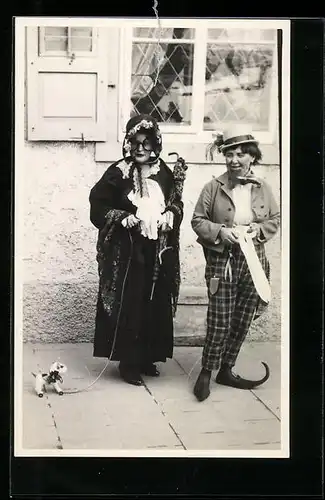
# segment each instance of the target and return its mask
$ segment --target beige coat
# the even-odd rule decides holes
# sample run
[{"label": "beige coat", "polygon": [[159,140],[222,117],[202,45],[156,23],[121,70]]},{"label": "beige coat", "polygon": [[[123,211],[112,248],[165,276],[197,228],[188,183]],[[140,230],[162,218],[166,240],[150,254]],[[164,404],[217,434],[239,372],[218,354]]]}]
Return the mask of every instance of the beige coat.
[{"label": "beige coat", "polygon": [[[191,223],[193,229],[198,236],[197,240],[203,247],[211,249],[221,253],[224,249],[224,244],[218,236],[221,226],[232,227],[235,214],[235,209],[228,180],[228,173],[226,172],[217,178],[214,178],[204,186],[195,207]],[[266,242],[275,235],[279,227],[280,221],[280,212],[270,187],[264,180],[259,178],[260,186],[254,185],[252,187],[251,206],[254,217],[253,222],[258,223],[260,230],[259,236],[254,241],[255,244],[262,244]]]}]

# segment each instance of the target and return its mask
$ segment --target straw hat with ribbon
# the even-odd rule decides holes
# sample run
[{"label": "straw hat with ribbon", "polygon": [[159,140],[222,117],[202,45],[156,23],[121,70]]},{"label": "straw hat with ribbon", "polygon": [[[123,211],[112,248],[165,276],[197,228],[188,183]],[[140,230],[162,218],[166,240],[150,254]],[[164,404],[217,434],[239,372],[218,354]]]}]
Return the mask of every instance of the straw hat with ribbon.
[{"label": "straw hat with ribbon", "polygon": [[226,129],[225,129],[223,133],[217,133],[213,134],[214,139],[213,143],[208,146],[207,151],[207,157],[209,154],[211,162],[213,158],[213,154],[216,149],[221,153],[226,149],[239,145],[249,143],[253,143],[258,145],[258,141],[254,137],[251,129],[248,125],[244,124],[236,124]]}]

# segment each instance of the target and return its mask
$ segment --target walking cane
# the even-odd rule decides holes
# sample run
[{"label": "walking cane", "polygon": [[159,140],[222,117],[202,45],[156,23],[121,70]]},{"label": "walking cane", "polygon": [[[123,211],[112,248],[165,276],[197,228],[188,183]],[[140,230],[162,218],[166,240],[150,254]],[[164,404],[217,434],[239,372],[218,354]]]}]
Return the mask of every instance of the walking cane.
[{"label": "walking cane", "polygon": [[[177,159],[173,169],[173,174],[175,189],[168,204],[166,208],[170,205],[176,200],[180,201],[182,198],[184,182],[186,177],[187,166],[184,159],[180,157],[177,152],[171,152],[168,156],[176,155]],[[167,246],[167,242],[168,234],[166,231],[160,231],[158,239],[158,258],[155,263],[153,274],[153,280],[150,298],[152,300],[154,292],[156,282],[158,278],[160,267],[162,264],[162,257],[164,253],[169,250],[174,248],[171,246]]]}]

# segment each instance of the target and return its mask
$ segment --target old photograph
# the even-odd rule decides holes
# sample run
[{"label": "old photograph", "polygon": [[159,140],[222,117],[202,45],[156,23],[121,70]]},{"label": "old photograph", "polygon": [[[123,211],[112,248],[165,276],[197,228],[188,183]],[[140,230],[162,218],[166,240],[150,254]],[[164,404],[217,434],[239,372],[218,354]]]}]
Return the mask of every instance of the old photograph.
[{"label": "old photograph", "polygon": [[289,457],[289,326],[290,32],[290,21],[258,19],[152,18],[17,17],[15,21],[15,169],[14,396],[15,456],[84,457],[92,456],[205,457]]}]

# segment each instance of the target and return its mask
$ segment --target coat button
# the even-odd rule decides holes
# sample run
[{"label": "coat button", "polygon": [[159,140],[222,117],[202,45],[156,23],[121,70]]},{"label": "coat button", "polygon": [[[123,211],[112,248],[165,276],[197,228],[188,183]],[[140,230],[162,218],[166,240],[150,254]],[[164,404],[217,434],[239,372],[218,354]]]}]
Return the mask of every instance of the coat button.
[{"label": "coat button", "polygon": [[261,207],[263,210],[264,206],[265,205],[261,205],[260,209]]},{"label": "coat button", "polygon": [[228,208],[228,212],[229,211],[233,210],[230,208],[232,207]]}]

